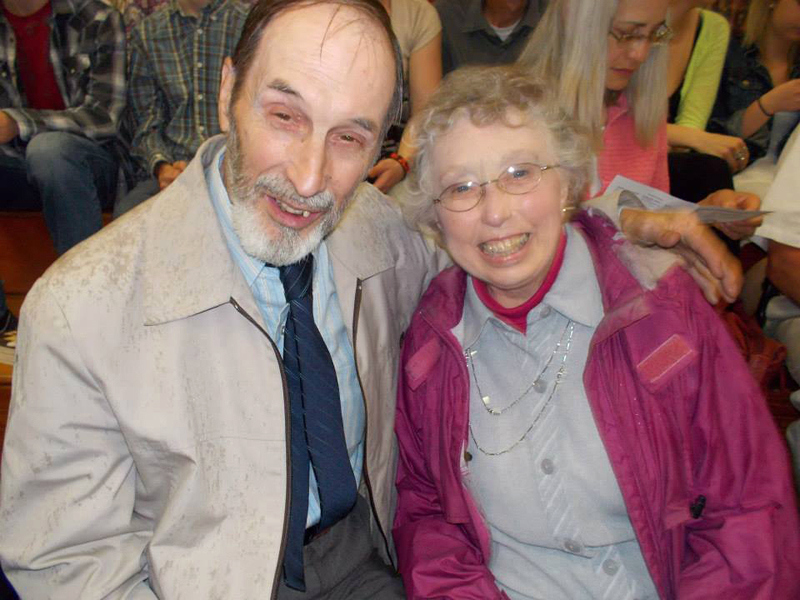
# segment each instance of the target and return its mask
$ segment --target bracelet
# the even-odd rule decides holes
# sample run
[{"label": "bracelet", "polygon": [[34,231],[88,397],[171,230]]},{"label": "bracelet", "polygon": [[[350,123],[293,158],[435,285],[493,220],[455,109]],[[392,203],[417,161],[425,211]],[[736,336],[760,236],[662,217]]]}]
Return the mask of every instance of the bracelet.
[{"label": "bracelet", "polygon": [[768,117],[773,117],[774,113],[769,113],[762,104],[761,97],[758,97],[756,101],[758,106],[763,113]]},{"label": "bracelet", "polygon": [[408,162],[404,157],[397,153],[395,151],[389,155],[389,157],[399,163],[407,175],[410,171],[410,166]]}]

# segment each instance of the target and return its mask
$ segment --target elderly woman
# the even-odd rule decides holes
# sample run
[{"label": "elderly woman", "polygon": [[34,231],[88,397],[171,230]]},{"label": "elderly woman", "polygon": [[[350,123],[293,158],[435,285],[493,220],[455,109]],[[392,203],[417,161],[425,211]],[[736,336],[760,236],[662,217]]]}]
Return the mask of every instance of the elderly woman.
[{"label": "elderly woman", "polygon": [[394,533],[400,568],[409,598],[468,599],[708,598],[777,600],[800,597],[800,530],[785,450],[757,387],[714,312],[682,269],[670,269],[658,282],[641,283],[626,266],[634,252],[603,219],[581,213],[572,225],[565,218],[583,195],[592,159],[588,133],[563,116],[543,86],[515,67],[477,67],[451,73],[420,117],[415,201],[404,206],[408,221],[437,238],[457,263],[432,281],[407,331],[401,361],[396,428],[400,450],[397,483],[399,497]]}]

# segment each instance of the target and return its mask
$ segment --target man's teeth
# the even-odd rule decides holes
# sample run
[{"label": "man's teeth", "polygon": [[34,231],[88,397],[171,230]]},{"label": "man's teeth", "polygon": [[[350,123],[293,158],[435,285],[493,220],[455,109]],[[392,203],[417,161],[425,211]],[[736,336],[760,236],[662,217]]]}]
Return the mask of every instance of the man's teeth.
[{"label": "man's teeth", "polygon": [[301,215],[305,218],[310,217],[310,212],[306,210],[302,210],[293,208],[285,204],[278,200],[276,200],[277,204],[278,204],[280,209],[285,212],[296,215]]},{"label": "man's teeth", "polygon": [[485,253],[492,255],[504,255],[511,254],[519,250],[526,244],[530,237],[529,233],[522,234],[502,240],[486,242],[479,245],[481,250]]}]

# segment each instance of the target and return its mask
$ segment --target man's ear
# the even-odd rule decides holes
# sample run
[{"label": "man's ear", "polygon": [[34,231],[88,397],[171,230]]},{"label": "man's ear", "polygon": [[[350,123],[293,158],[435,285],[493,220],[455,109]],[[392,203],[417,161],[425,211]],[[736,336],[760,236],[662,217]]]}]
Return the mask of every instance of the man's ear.
[{"label": "man's ear", "polygon": [[236,72],[230,57],[226,57],[223,62],[220,89],[218,99],[218,115],[221,131],[227,133],[229,130],[230,120],[231,100],[236,78]]}]

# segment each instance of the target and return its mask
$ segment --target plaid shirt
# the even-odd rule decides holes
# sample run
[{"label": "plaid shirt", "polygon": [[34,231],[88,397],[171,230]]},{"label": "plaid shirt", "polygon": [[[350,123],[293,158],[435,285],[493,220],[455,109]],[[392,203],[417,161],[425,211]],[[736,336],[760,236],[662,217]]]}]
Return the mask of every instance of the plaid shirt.
[{"label": "plaid shirt", "polygon": [[133,133],[132,154],[142,169],[152,176],[157,163],[191,159],[204,140],[220,132],[217,104],[223,59],[233,54],[250,7],[236,0],[213,0],[197,17],[186,14],[174,0],[142,20],[131,32],[129,43],[129,90],[130,128]]},{"label": "plaid shirt", "polygon": [[9,144],[0,146],[0,154],[22,156],[24,145],[36,134],[48,131],[61,131],[75,133],[100,142],[117,139],[119,121],[125,105],[125,32],[120,12],[99,0],[51,0],[52,8],[50,46],[50,59],[66,110],[41,110],[29,109],[20,82],[16,57],[16,43],[12,27],[0,11],[0,107],[18,123],[19,136]]}]

